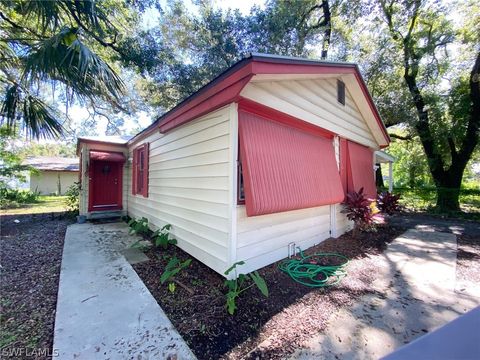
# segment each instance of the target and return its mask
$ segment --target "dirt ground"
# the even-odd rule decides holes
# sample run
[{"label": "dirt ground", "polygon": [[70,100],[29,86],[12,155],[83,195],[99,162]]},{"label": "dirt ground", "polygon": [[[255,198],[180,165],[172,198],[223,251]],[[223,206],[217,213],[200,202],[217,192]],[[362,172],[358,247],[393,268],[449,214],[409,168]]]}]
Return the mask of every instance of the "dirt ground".
[{"label": "dirt ground", "polygon": [[[154,249],[147,252],[151,261],[133,266],[199,359],[227,358],[232,359],[277,359],[289,354],[304,341],[324,329],[330,315],[338,309],[352,304],[358,297],[371,291],[370,285],[375,279],[378,257],[386,243],[402,232],[402,228],[428,223],[438,231],[449,231],[457,234],[458,244],[457,278],[480,282],[480,227],[479,223],[456,220],[447,220],[411,215],[401,215],[393,219],[394,228],[362,235],[361,240],[353,239],[347,234],[336,240],[328,240],[306,253],[334,251],[345,255],[351,259],[347,269],[349,274],[335,287],[312,290],[294,282],[285,274],[279,271],[276,264],[261,269],[260,274],[266,279],[270,292],[269,298],[264,298],[255,287],[244,293],[238,301],[239,309],[234,316],[228,315],[225,308],[225,279],[195,260],[177,277],[193,294],[178,285],[173,294],[164,285],[160,285],[159,279],[169,258],[174,255],[183,260],[190,258],[187,254],[175,247],[171,247],[166,251]],[[1,216],[0,273],[0,350],[3,358],[19,359],[28,357],[21,355],[8,356],[9,350],[14,349],[47,350],[51,353],[59,275],[65,229],[72,220],[49,214]],[[40,359],[50,358],[47,353],[36,357]]]},{"label": "dirt ground", "polygon": [[39,214],[35,215],[14,215],[1,217],[0,256],[0,315],[0,359],[19,359],[26,358],[47,359],[51,353],[55,317],[56,303],[64,237],[67,225],[71,223],[70,219],[60,218],[58,214]]},{"label": "dirt ground", "polygon": [[192,291],[191,294],[182,287],[177,287],[173,295],[165,285],[160,285],[159,278],[170,257],[174,255],[183,261],[191,257],[177,248],[171,247],[167,250],[152,249],[146,252],[151,261],[134,265],[135,269],[185,340],[199,359],[229,358],[234,359],[276,359],[291,353],[305,340],[323,330],[330,315],[340,307],[348,306],[360,296],[369,291],[369,286],[375,279],[376,260],[375,255],[380,253],[387,243],[403,232],[403,228],[390,228],[384,227],[373,233],[362,234],[360,239],[353,239],[348,233],[337,239],[330,239],[307,251],[306,255],[318,252],[335,252],[345,255],[351,260],[347,268],[348,274],[338,285],[329,288],[313,289],[294,282],[290,277],[279,270],[276,264],[263,268],[259,272],[268,284],[270,294],[268,298],[263,297],[257,289],[253,288],[242,294],[238,302],[238,309],[234,316],[228,314],[225,307],[225,290],[223,278],[199,262],[193,260],[191,266],[181,272],[177,279]]}]

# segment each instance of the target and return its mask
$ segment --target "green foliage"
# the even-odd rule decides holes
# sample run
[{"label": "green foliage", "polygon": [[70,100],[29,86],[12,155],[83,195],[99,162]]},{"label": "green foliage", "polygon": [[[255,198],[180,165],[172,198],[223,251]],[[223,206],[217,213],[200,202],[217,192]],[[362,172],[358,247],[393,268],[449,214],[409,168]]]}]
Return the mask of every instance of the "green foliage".
[{"label": "green foliage", "polygon": [[357,230],[363,231],[368,230],[373,222],[372,202],[363,195],[363,187],[357,192],[352,192],[348,193],[345,200],[342,204],[344,207],[341,212],[345,214],[349,220],[354,221],[354,236],[356,236]]},{"label": "green foliage", "polygon": [[189,266],[192,260],[188,259],[182,262],[177,258],[176,257],[172,257],[168,263],[165,269],[160,278],[161,285],[168,281],[172,280],[179,272]]},{"label": "green foliage", "polygon": [[0,187],[0,207],[5,209],[6,208],[13,208],[18,207],[22,204],[29,204],[38,202],[39,196],[40,194],[37,192],[33,192],[28,190],[10,189],[6,187]]},{"label": "green foliage", "polygon": [[[438,213],[435,209],[436,199],[436,189],[432,187],[414,189],[404,188],[395,188],[395,192],[401,195],[399,201],[400,205],[408,211]],[[475,186],[471,188],[460,189],[460,195],[461,209],[464,213],[442,213],[450,216],[480,220],[480,191],[477,183]]]},{"label": "green foliage", "polygon": [[237,308],[237,299],[240,295],[242,293],[255,285],[266,298],[269,294],[268,287],[264,279],[259,274],[257,271],[247,274],[241,274],[237,276],[236,271],[236,267],[239,265],[243,265],[246,263],[244,261],[240,261],[233,264],[230,268],[225,271],[225,275],[229,275],[233,271],[235,271],[235,279],[225,280],[225,286],[227,287],[228,291],[226,295],[226,307],[229,314],[232,316]]},{"label": "green foliage", "polygon": [[142,219],[132,219],[127,223],[130,228],[129,232],[132,236],[133,234],[144,235],[148,235],[150,231],[148,223],[148,219],[144,217],[140,218]]},{"label": "green foliage", "polygon": [[66,210],[76,215],[77,214],[79,213],[80,192],[81,188],[79,182],[75,182],[73,185],[69,186],[65,193],[66,198],[65,200]]},{"label": "green foliage", "polygon": [[59,100],[67,105],[78,99],[83,106],[87,101],[94,109],[103,101],[115,106],[117,110],[126,110],[118,103],[124,91],[123,83],[118,74],[117,59],[130,56],[123,52],[123,44],[136,34],[134,28],[139,22],[139,15],[145,10],[145,6],[137,6],[136,2],[112,1],[47,1],[25,0],[26,1],[0,1],[1,30],[0,35],[0,97],[2,102],[0,120],[9,130],[14,131],[20,127],[24,129],[25,133],[35,138],[44,137],[57,137],[66,133],[60,113],[46,99],[48,95],[59,96]]},{"label": "green foliage", "polygon": [[177,243],[176,239],[171,239],[169,238],[170,234],[171,224],[167,224],[164,226],[159,230],[156,230],[152,235],[151,237],[156,247],[161,247],[166,250],[168,247],[168,245],[173,245],[177,244]]},{"label": "green foliage", "polygon": [[[186,4],[180,1],[172,1],[163,6],[158,28],[153,29],[149,34],[143,34],[129,44],[136,58],[141,59],[142,71],[149,74],[151,81],[143,81],[143,95],[154,105],[168,110],[240,59],[242,55],[248,52],[259,52],[283,55],[304,56],[313,55],[318,42],[322,40],[325,29],[322,25],[323,9],[319,1],[313,0],[291,1],[272,0],[267,2],[265,8],[254,7],[249,15],[243,15],[237,11],[223,11],[214,7],[212,3],[207,1],[195,2],[195,11],[190,11]],[[148,54],[156,56],[156,61],[152,61]]]},{"label": "green foliage", "polygon": [[387,191],[383,191],[377,195],[377,202],[376,204],[379,210],[383,213],[388,215],[392,215],[400,210],[399,203],[400,195],[396,194],[393,194]]}]

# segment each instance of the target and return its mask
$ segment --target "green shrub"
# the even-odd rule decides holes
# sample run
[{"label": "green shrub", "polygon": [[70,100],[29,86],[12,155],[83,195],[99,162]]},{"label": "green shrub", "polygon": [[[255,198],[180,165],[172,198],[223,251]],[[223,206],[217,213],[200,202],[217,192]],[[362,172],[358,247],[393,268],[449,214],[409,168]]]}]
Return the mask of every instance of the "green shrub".
[{"label": "green shrub", "polygon": [[132,219],[127,223],[130,228],[129,234],[135,234],[148,236],[149,235],[150,231],[148,224],[148,219],[144,217],[143,216],[140,220]]},{"label": "green shrub", "polygon": [[79,212],[80,190],[81,190],[80,183],[76,182],[68,188],[65,193],[66,198],[65,201],[66,209],[71,213],[77,215]]},{"label": "green shrub", "polygon": [[22,204],[29,204],[38,202],[40,193],[36,191],[25,190],[21,189],[13,189],[6,187],[0,187],[0,206],[3,208],[11,208],[18,207]]},{"label": "green shrub", "polygon": [[170,234],[169,232],[171,228],[171,224],[167,224],[164,226],[159,230],[156,230],[152,235],[152,239],[156,247],[161,247],[166,250],[168,247],[168,245],[173,245],[177,244],[177,243],[176,239],[171,239],[169,238]]}]

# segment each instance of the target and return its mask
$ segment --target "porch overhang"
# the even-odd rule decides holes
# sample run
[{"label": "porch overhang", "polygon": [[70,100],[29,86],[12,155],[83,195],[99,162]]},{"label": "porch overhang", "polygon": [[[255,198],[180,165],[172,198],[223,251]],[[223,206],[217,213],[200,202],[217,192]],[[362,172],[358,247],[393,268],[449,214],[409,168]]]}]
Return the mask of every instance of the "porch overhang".
[{"label": "porch overhang", "polygon": [[90,151],[90,159],[93,160],[109,161],[116,162],[124,162],[126,161],[126,157],[121,153],[115,152],[95,151]]}]

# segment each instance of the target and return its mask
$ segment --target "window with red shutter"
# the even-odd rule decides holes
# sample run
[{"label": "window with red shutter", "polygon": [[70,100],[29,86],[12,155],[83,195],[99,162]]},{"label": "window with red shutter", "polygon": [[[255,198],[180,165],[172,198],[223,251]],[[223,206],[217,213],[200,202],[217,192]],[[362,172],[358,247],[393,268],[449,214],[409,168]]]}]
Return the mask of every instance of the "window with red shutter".
[{"label": "window with red shutter", "polygon": [[140,146],[134,149],[133,153],[132,176],[132,194],[138,194],[148,198],[148,171],[149,143],[145,143]]},{"label": "window with red shutter", "polygon": [[247,215],[252,216],[338,203],[343,200],[344,195],[336,162],[332,140],[323,136],[289,126],[259,115],[240,110],[239,117],[240,156]]}]

